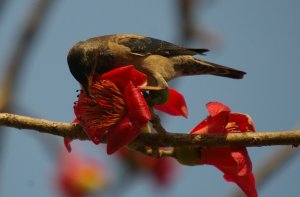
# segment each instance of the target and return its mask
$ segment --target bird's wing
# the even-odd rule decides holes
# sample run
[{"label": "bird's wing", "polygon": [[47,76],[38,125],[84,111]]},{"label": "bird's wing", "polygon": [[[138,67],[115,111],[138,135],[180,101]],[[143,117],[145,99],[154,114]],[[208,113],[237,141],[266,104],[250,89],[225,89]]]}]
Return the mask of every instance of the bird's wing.
[{"label": "bird's wing", "polygon": [[168,42],[153,38],[149,37],[133,37],[129,36],[127,37],[123,37],[119,39],[118,38],[118,43],[127,47],[130,48],[131,52],[138,55],[160,55],[168,57],[172,56],[183,55],[188,55],[205,54],[203,53],[210,51],[206,49],[189,49],[182,47],[176,45]]}]

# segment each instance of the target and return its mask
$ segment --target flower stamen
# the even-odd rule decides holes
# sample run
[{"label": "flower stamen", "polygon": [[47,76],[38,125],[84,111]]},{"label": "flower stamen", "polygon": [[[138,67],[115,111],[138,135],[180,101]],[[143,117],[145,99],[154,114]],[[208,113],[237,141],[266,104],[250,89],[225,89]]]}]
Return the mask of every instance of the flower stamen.
[{"label": "flower stamen", "polygon": [[106,128],[118,123],[123,116],[125,112],[126,108],[124,97],[121,92],[116,85],[112,82],[108,80],[101,80],[95,82],[91,87],[91,91],[92,99],[86,96],[85,92],[81,92],[79,96],[79,100],[75,104],[75,111],[79,112],[77,117],[80,122],[85,125],[88,125],[89,128],[99,129],[100,128]]}]

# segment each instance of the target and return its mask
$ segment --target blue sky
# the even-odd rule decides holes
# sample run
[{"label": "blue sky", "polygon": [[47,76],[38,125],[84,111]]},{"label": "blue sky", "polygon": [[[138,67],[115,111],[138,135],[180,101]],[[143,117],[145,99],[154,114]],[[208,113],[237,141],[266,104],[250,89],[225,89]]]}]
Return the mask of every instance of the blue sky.
[{"label": "blue sky", "polygon": [[[295,129],[299,127],[300,112],[298,106],[300,102],[300,94],[298,90],[300,68],[299,63],[300,27],[299,22],[300,14],[299,10],[300,2],[295,0],[282,1],[278,0],[229,1],[217,0],[206,7],[201,15],[203,24],[218,34],[222,41],[222,48],[210,52],[204,59],[246,71],[248,76],[242,80],[234,80],[210,76],[189,77],[177,79],[172,83],[185,95],[189,109],[189,119],[168,117],[164,120],[169,131],[184,132],[189,130],[207,115],[204,104],[215,99],[231,106],[232,110],[249,114],[253,117],[258,131],[274,131]],[[75,43],[98,35],[117,33],[130,33],[143,34],[179,44],[179,26],[175,1],[169,0],[162,1],[128,0],[119,1],[115,0],[91,1],[66,0],[56,2],[24,64],[25,67],[14,99],[17,104],[17,111],[21,113],[29,113],[34,116],[57,121],[72,121],[73,117],[72,105],[77,96],[75,90],[79,87],[69,72],[66,59],[69,48]],[[50,147],[43,144],[38,140],[42,137],[62,143],[62,138],[31,132],[24,132],[13,129],[7,129],[8,134],[6,139],[1,174],[0,196],[7,197],[13,196],[48,197],[54,196],[49,178],[56,167],[51,151],[47,151]],[[159,195],[177,197],[184,196],[229,196],[236,186],[224,181],[220,172],[211,166],[181,167],[179,177],[170,188]],[[4,67],[8,57],[14,46],[15,40],[34,1],[9,1],[0,20],[0,76],[3,77]],[[295,196],[299,191],[299,171],[300,159],[297,155],[287,163],[259,192],[260,196]],[[126,190],[122,196],[153,196],[153,185],[149,179],[138,178]],[[278,147],[249,148],[255,171]],[[74,145],[81,147],[89,154],[95,156],[111,165],[115,165],[115,160],[106,156],[100,148],[86,142],[75,142]],[[189,46],[204,47],[199,43],[189,43]]]}]

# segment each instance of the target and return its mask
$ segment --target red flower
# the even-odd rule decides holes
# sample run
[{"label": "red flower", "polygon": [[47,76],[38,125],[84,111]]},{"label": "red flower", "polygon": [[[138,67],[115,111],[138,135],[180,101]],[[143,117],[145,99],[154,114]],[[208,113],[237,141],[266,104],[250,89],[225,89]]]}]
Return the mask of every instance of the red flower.
[{"label": "red flower", "polygon": [[75,104],[74,109],[75,114],[80,124],[88,136],[95,144],[99,144],[103,135],[107,133],[107,153],[111,154],[127,144],[140,134],[142,128],[146,126],[151,117],[147,104],[138,86],[146,84],[147,80],[147,76],[139,71],[135,70],[133,66],[127,66],[114,69],[100,76],[95,74],[91,90],[92,98],[89,98],[84,91],[81,91],[78,100]]},{"label": "red flower", "polygon": [[[224,173],[224,177],[227,181],[234,182],[241,188],[248,197],[256,197],[257,195],[254,176],[252,172],[252,164],[249,156],[245,147],[221,147],[219,148],[201,148],[201,158],[198,164],[204,164],[213,165]],[[255,132],[254,124],[250,116],[244,114],[236,113],[232,113],[229,107],[220,103],[216,102],[209,102],[206,106],[210,115],[203,121],[196,126],[189,134],[197,134],[220,133],[224,134],[234,132],[243,132],[250,131]]]},{"label": "red flower", "polygon": [[161,105],[155,105],[154,108],[161,111],[169,114],[175,116],[184,116],[186,119],[188,115],[188,111],[185,100],[183,95],[175,90],[176,89],[169,88],[169,97],[166,103],[165,103]]},{"label": "red flower", "polygon": [[125,163],[128,167],[131,172],[137,172],[144,171],[148,172],[153,176],[155,180],[159,185],[164,186],[170,183],[174,178],[175,171],[176,167],[176,163],[174,159],[165,157],[161,158],[157,158],[151,157],[135,151],[130,150],[124,147],[118,151],[120,157]]},{"label": "red flower", "polygon": [[90,194],[100,192],[100,190],[104,188],[107,184],[107,178],[104,172],[103,166],[96,161],[83,159],[81,155],[78,154],[74,155],[69,154],[67,155],[65,154],[60,157],[60,163],[59,170],[57,176],[56,183],[64,197],[84,197]]}]

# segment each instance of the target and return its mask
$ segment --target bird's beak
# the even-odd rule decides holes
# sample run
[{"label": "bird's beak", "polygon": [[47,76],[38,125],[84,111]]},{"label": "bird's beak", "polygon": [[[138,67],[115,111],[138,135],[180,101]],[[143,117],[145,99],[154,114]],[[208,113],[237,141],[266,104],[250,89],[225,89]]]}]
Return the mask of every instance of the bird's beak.
[{"label": "bird's beak", "polygon": [[87,83],[82,85],[84,86],[83,87],[88,97],[91,98],[90,89],[90,88],[92,85],[93,79],[93,75],[89,75],[87,78]]}]

